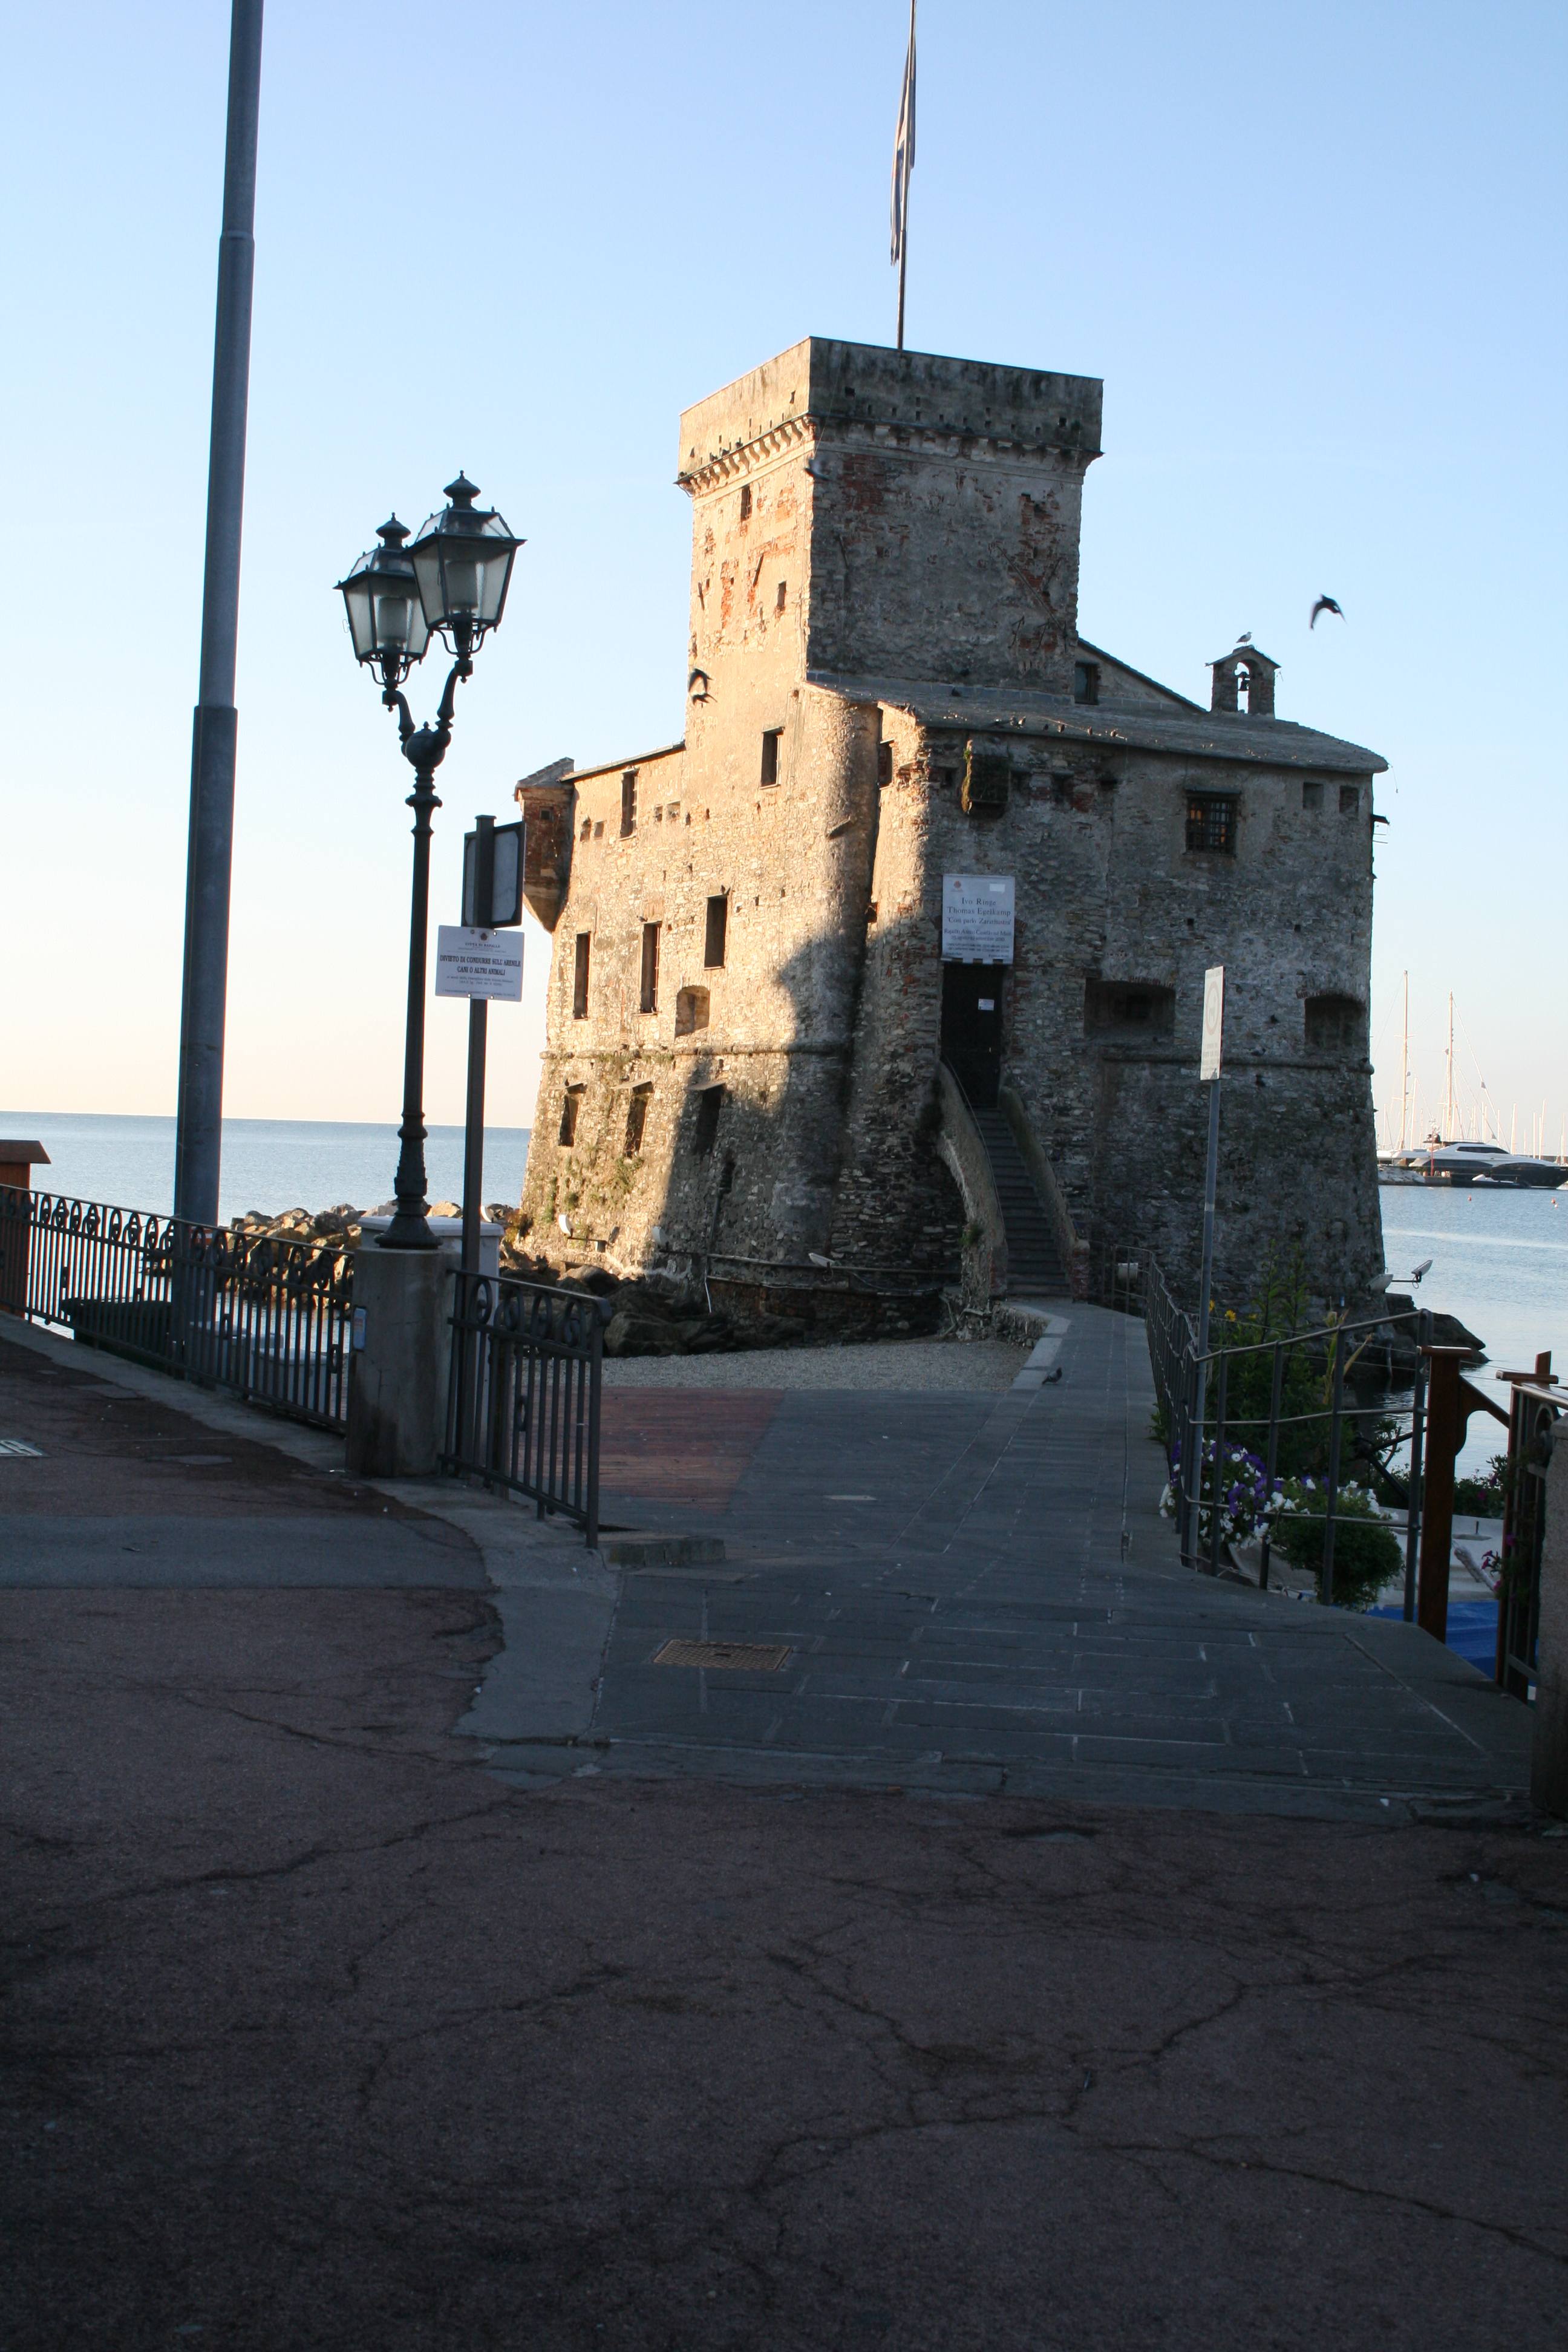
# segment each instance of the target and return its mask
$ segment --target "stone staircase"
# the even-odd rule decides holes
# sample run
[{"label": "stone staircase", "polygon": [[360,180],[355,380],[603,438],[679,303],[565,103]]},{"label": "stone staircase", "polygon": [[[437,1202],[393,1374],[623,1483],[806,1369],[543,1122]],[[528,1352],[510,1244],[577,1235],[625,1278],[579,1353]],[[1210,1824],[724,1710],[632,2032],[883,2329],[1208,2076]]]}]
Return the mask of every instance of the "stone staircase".
[{"label": "stone staircase", "polygon": [[972,1114],[989,1159],[1005,1230],[1007,1245],[1007,1296],[1028,1297],[1066,1295],[1070,1287],[1047,1216],[1005,1115],[999,1109],[972,1109]]}]

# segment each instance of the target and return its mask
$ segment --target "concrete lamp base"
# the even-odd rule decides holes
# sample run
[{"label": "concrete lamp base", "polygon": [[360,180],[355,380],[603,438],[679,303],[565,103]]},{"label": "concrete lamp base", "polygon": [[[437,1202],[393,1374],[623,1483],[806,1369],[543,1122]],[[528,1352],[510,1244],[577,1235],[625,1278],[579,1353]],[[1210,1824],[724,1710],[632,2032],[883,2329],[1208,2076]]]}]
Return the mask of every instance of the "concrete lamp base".
[{"label": "concrete lamp base", "polygon": [[386,1250],[371,1243],[355,1253],[354,1316],[363,1315],[363,1344],[356,1344],[352,1361],[347,1426],[346,1467],[354,1475],[420,1478],[435,1475],[445,1439],[451,1340],[451,1277],[460,1260],[456,1247],[444,1246],[433,1251]]}]

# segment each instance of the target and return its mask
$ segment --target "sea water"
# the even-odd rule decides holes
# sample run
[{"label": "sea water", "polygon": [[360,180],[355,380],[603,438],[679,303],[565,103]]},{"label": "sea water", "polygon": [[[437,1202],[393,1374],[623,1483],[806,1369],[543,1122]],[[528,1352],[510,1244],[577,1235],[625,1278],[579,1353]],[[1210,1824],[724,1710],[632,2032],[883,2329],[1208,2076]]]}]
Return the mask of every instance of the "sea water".
[{"label": "sea water", "polygon": [[[218,1213],[225,1221],[252,1209],[270,1215],[298,1205],[314,1212],[342,1203],[372,1210],[391,1199],[399,1146],[395,1126],[372,1123],[231,1119],[224,1121]],[[33,1171],[37,1190],[166,1215],[174,1202],[174,1118],[0,1111],[0,1136],[44,1144],[50,1164]],[[482,1193],[485,1201],[516,1202],[521,1194],[530,1130],[496,1127],[486,1130]],[[431,1128],[426,1147],[430,1200],[461,1200],[464,1129],[454,1125]]]},{"label": "sea water", "polygon": [[[1487,1364],[1468,1375],[1473,1384],[1506,1406],[1507,1391],[1492,1376],[1500,1370],[1531,1370],[1540,1353],[1551,1351],[1554,1371],[1568,1381],[1568,1192],[1485,1187],[1387,1186],[1380,1188],[1385,1262],[1394,1276],[1393,1290],[1413,1294],[1417,1305],[1455,1315],[1483,1341]],[[1475,1475],[1507,1444],[1507,1431],[1488,1414],[1472,1413],[1459,1466],[1463,1475]],[[1432,1265],[1415,1290],[1405,1277],[1426,1258]]]}]

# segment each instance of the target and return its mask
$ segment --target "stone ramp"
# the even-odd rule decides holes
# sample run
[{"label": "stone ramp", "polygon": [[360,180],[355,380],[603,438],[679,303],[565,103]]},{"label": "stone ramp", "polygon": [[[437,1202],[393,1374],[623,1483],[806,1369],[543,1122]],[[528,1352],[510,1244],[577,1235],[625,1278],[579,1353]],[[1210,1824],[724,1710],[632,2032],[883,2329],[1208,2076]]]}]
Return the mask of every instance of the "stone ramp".
[{"label": "stone ramp", "polygon": [[[482,1705],[469,1727],[490,1742],[495,1766],[529,1780],[584,1769],[1018,1794],[1073,1791],[1087,1799],[1363,1816],[1514,1805],[1527,1783],[1528,1712],[1418,1631],[1209,1580],[1183,1568],[1159,1506],[1163,1457],[1147,1434],[1153,1400],[1142,1324],[1088,1306],[1067,1313],[1058,1386],[997,1396],[816,1391],[777,1396],[723,1507],[684,1510],[668,1496],[615,1497],[615,1511],[723,1538],[724,1569],[624,1578],[610,1618],[599,1685],[574,1743],[539,1742]],[[720,1412],[731,1401],[683,1391],[693,1414]],[[710,1667],[689,1646],[660,1661],[667,1644],[722,1644]]]}]

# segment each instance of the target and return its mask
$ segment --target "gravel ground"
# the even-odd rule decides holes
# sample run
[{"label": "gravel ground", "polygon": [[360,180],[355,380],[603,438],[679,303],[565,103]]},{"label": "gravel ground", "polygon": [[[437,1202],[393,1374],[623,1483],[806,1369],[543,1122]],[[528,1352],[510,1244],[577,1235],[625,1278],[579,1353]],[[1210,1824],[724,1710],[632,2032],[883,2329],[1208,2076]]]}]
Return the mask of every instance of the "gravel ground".
[{"label": "gravel ground", "polygon": [[686,1357],[605,1360],[604,1383],[613,1388],[782,1389],[1000,1391],[1007,1390],[1027,1358],[1026,1346],[990,1340],[902,1340],[760,1349]]}]

